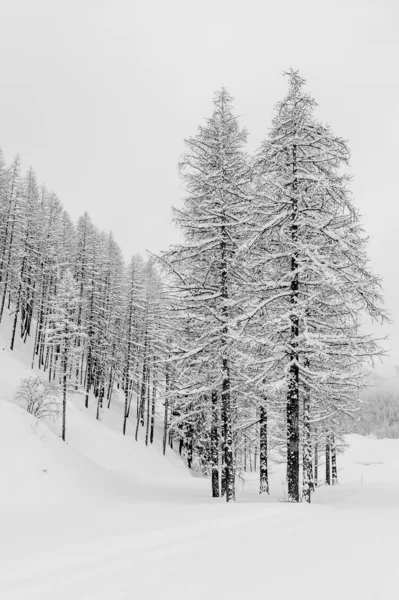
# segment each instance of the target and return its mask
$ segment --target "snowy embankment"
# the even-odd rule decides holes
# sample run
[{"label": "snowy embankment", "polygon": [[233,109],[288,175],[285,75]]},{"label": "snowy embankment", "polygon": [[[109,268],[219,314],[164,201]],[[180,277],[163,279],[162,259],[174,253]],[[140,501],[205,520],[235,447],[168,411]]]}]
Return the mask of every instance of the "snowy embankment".
[{"label": "snowy embankment", "polygon": [[139,596],[148,599],[231,599],[248,597],[283,599],[322,595],[323,599],[398,599],[399,569],[395,550],[399,536],[399,440],[373,440],[354,435],[348,438],[349,448],[339,461],[339,486],[332,488],[321,487],[314,496],[312,505],[291,505],[282,502],[284,473],[281,466],[273,466],[271,479],[272,497],[265,499],[256,493],[256,478],[250,476],[239,492],[236,504],[229,505],[209,497],[209,482],[191,475],[180,458],[172,452],[163,458],[159,445],[147,449],[141,439],[137,444],[133,438],[133,422],[127,437],[120,435],[121,407],[117,400],[110,410],[104,410],[101,423],[96,421],[91,410],[84,409],[82,396],[75,396],[68,405],[67,444],[50,428],[9,402],[20,378],[30,374],[29,347],[22,347],[15,353],[8,352],[2,343],[0,421],[0,597],[5,600],[56,599],[90,600],[95,599],[114,600]]}]

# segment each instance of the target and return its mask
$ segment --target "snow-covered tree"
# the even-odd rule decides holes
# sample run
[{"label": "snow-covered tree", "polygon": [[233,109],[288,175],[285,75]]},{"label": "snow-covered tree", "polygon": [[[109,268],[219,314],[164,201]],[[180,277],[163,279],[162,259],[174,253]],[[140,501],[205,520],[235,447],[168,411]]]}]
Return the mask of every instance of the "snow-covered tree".
[{"label": "snow-covered tree", "polygon": [[[361,316],[365,312],[375,319],[384,319],[379,279],[371,273],[368,264],[365,237],[348,188],[348,177],[342,172],[350,157],[346,142],[334,135],[328,127],[317,122],[314,116],[315,102],[303,89],[304,82],[295,70],[288,73],[289,89],[286,98],[278,104],[271,132],[256,156],[255,177],[256,199],[251,207],[251,237],[243,247],[253,265],[256,276],[252,282],[250,319],[251,325],[259,323],[258,342],[263,349],[264,365],[257,377],[269,389],[286,387],[287,465],[288,495],[292,502],[300,499],[299,483],[301,414],[303,437],[302,442],[309,450],[305,452],[305,461],[310,459],[310,437],[311,411],[315,410],[320,420],[329,414],[349,410],[358,386],[361,363],[379,354],[380,350],[375,339],[361,331]],[[309,502],[311,482],[305,482],[304,492]],[[300,397],[306,405],[301,410]],[[310,476],[310,467],[303,470]]]},{"label": "snow-covered tree", "polygon": [[162,259],[176,279],[176,287],[181,314],[184,306],[186,329],[180,334],[182,358],[187,360],[192,368],[182,370],[186,375],[185,380],[181,379],[179,394],[185,398],[185,410],[195,411],[194,405],[212,397],[212,393],[216,392],[221,401],[221,426],[223,445],[223,468],[227,501],[233,500],[235,495],[235,475],[233,442],[234,380],[239,368],[234,363],[232,348],[235,332],[233,321],[238,312],[237,297],[241,274],[240,267],[234,257],[243,235],[243,222],[250,200],[248,192],[249,174],[248,160],[243,148],[246,140],[246,131],[240,128],[232,107],[232,99],[224,88],[215,95],[213,115],[196,135],[186,140],[187,151],[181,163],[181,173],[187,192],[182,210],[174,212],[175,222],[181,229],[185,238],[184,243],[171,249]]},{"label": "snow-covered tree", "polygon": [[77,322],[80,298],[77,284],[72,275],[70,270],[67,268],[58,284],[57,291],[51,302],[51,311],[48,317],[48,328],[46,334],[46,342],[47,346],[52,348],[54,360],[55,358],[53,375],[56,375],[55,371],[58,363],[58,374],[61,381],[63,398],[62,419],[62,438],[65,442],[66,432],[66,417],[67,385],[69,368],[74,366],[78,355],[77,339],[83,335],[80,327]]}]

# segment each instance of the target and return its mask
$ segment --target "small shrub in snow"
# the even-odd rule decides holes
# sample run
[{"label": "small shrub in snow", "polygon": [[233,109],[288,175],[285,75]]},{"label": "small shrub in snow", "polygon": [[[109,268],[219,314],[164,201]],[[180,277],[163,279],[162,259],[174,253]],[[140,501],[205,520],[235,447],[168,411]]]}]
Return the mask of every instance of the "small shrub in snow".
[{"label": "small shrub in snow", "polygon": [[47,417],[55,418],[61,413],[61,404],[59,398],[60,389],[56,383],[47,381],[39,377],[30,377],[22,380],[17,390],[14,398],[16,403],[25,407],[28,412],[39,419]]}]

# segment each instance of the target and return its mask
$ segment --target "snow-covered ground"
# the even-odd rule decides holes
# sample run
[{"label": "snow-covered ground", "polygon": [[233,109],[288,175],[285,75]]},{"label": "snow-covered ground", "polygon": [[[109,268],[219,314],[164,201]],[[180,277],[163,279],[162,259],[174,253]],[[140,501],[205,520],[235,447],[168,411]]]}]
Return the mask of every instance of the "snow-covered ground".
[{"label": "snow-covered ground", "polygon": [[325,599],[399,599],[399,563],[396,550],[399,538],[399,440],[373,440],[354,435],[348,438],[349,448],[339,460],[339,486],[332,488],[321,487],[314,496],[312,505],[292,505],[283,502],[283,468],[274,464],[271,480],[272,495],[268,498],[258,497],[256,477],[251,476],[240,486],[235,504],[209,498],[209,481],[191,475],[181,458],[171,451],[163,458],[158,434],[154,447],[146,448],[142,439],[137,444],[133,437],[133,422],[126,438],[121,435],[121,407],[117,400],[110,410],[104,410],[101,422],[95,421],[94,410],[85,411],[82,397],[75,396],[68,405],[67,444],[53,430],[10,402],[20,378],[30,374],[30,349],[19,342],[15,353],[7,352],[7,321],[0,329],[0,443],[0,598],[28,600],[151,599],[241,599],[245,598],[304,599],[315,596]]}]

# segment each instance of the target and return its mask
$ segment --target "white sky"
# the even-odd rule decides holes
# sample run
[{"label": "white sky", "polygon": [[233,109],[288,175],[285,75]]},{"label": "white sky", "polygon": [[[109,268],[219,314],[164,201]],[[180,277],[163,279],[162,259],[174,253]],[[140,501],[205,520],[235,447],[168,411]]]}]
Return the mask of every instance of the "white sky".
[{"label": "white sky", "polygon": [[399,365],[399,289],[396,262],[399,211],[397,193],[399,122],[399,40],[397,32],[399,12],[398,0],[311,0],[275,2],[251,0],[0,0],[0,144],[9,162],[19,152],[26,168],[32,164],[40,180],[57,193],[74,220],[86,209],[99,228],[113,231],[126,256],[147,249],[158,251],[179,238],[170,221],[170,205],[178,205],[182,192],[177,173],[177,162],[184,149],[183,138],[195,133],[200,122],[211,114],[213,92],[224,84],[235,98],[235,107],[249,131],[249,149],[255,149],[267,133],[275,104],[285,94],[285,81],[281,73],[291,66],[300,70],[319,105],[318,117],[331,125],[335,133],[349,140],[352,155],[353,191],[370,237],[370,254],[374,270],[384,278],[386,305],[395,322],[388,328],[393,355],[387,362]]}]

